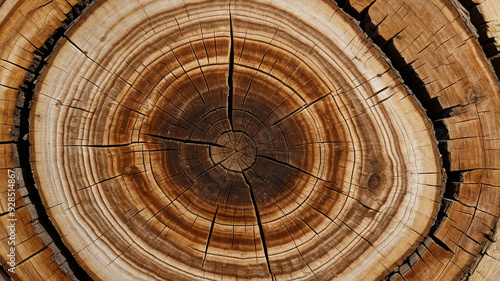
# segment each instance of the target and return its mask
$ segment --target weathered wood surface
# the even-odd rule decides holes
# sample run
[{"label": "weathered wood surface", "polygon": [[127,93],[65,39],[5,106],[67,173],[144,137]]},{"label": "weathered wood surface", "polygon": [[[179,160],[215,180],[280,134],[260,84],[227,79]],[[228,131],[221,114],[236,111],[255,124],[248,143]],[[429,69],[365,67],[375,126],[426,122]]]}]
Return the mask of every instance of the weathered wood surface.
[{"label": "weathered wood surface", "polygon": [[[471,277],[473,281],[498,279],[498,250],[494,232],[500,211],[499,93],[498,80],[485,54],[487,46],[479,44],[465,10],[459,3],[441,0],[418,2],[353,0],[336,2],[318,1],[132,1],[104,0],[89,4],[66,1],[4,1],[0,7],[1,53],[2,136],[3,170],[19,166],[19,205],[26,204],[15,213],[21,218],[18,273],[9,276],[14,280],[80,279],[109,280],[349,280],[454,280]],[[7,245],[2,244],[0,261],[6,271]],[[479,10],[492,17],[483,2]]]},{"label": "weathered wood surface", "polygon": [[470,13],[471,21],[477,29],[479,35],[479,39],[487,56],[491,61],[496,70],[497,76],[500,76],[500,2],[496,0],[464,0],[463,3]]},{"label": "weathered wood surface", "polygon": [[[42,3],[38,1],[20,1],[0,1],[0,146],[0,178],[2,199],[0,203],[0,262],[5,270],[10,267],[6,264],[11,245],[6,244],[9,237],[8,224],[8,203],[7,198],[8,169],[17,168],[13,159],[13,147],[11,131],[17,140],[19,131],[16,122],[15,113],[18,94],[28,73],[33,71],[30,67],[33,63],[35,50],[44,45],[47,38],[60,26],[61,22],[77,1],[44,1],[49,3]],[[63,264],[65,259],[60,253],[58,248],[50,241],[52,240],[41,225],[34,206],[27,195],[27,190],[20,179],[16,196],[16,243],[16,265],[15,273],[9,276],[14,280],[70,280],[71,272],[63,270],[68,266]],[[15,169],[18,175],[22,169]],[[7,274],[2,270],[1,277]],[[22,108],[22,103],[17,105]]]},{"label": "weathered wood surface", "polygon": [[[445,162],[445,167],[448,171],[448,196],[444,198],[446,216],[436,229],[433,236],[449,250],[436,255],[428,246],[424,257],[416,262],[410,271],[402,274],[405,279],[418,278],[457,278],[471,274],[480,251],[489,243],[500,213],[498,178],[499,143],[498,116],[500,109],[498,102],[499,86],[497,77],[493,73],[473,33],[474,27],[468,20],[468,15],[458,2],[435,1],[412,5],[401,4],[397,1],[363,1],[353,0],[346,3],[363,18],[361,24],[374,34],[374,38],[386,46],[385,51],[395,62],[399,61],[398,68],[406,72],[408,77],[417,76],[422,80],[412,87],[426,108],[436,117],[437,126],[445,126],[445,133],[437,131],[437,136],[442,133],[441,147],[449,157]],[[414,27],[425,24],[425,29]]]},{"label": "weathered wood surface", "polygon": [[[500,76],[500,2],[493,0],[473,0],[471,4],[469,1],[464,1],[465,7],[469,10],[472,22],[475,26],[479,35],[479,40],[487,57],[489,58],[496,72],[497,76]],[[500,224],[497,222],[495,233],[493,233],[487,238],[490,240],[482,250],[480,257],[476,260],[475,269],[470,279],[471,281],[490,280],[495,280],[500,279]]]}]

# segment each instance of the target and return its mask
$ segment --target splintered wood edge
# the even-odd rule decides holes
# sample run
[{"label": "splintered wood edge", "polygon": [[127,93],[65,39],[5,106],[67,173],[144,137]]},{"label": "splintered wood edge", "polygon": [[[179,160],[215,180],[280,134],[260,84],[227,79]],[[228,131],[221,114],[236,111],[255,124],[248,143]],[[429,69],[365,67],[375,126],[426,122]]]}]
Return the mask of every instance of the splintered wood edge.
[{"label": "splintered wood edge", "polygon": [[[470,19],[478,32],[478,39],[486,55],[491,62],[496,72],[497,77],[500,77],[500,1],[488,0],[484,1],[472,0],[475,5],[470,5],[469,1],[461,1],[468,10],[470,14]],[[471,281],[490,280],[496,280],[500,274],[500,224],[497,220],[496,227],[487,237],[488,241],[486,242],[474,264],[468,274]]]},{"label": "splintered wood edge", "polygon": [[484,52],[491,62],[496,71],[497,76],[500,76],[500,2],[493,0],[487,0],[483,1],[475,0],[462,0],[463,5],[468,9],[470,15],[470,19],[476,28],[479,34],[479,41],[483,47]]},{"label": "splintered wood edge", "polygon": [[[446,218],[437,225],[431,233],[439,246],[448,250],[428,255],[428,251],[435,251],[436,246],[430,241],[414,254],[433,260],[437,259],[444,264],[447,260],[456,261],[455,265],[444,271],[443,267],[430,266],[410,257],[408,265],[398,269],[389,279],[413,278],[424,275],[428,278],[439,278],[443,279],[464,274],[464,278],[474,273],[474,267],[487,249],[499,215],[499,204],[498,181],[491,181],[499,176],[496,171],[499,167],[497,138],[499,130],[498,121],[498,78],[493,74],[492,69],[481,48],[474,27],[469,21],[467,12],[457,1],[447,2],[402,5],[392,1],[381,3],[369,0],[352,0],[344,7],[361,20],[361,26],[374,36],[375,41],[384,46],[385,51],[393,61],[399,61],[397,68],[411,71],[404,74],[409,77],[415,74],[430,81],[443,81],[442,86],[433,88],[430,84],[417,85],[421,90],[416,92],[425,107],[437,113],[432,113],[442,137],[442,152],[448,162],[449,182],[441,210],[451,219],[460,217],[456,212],[469,212],[470,206],[482,211],[475,213],[477,217],[468,220],[471,226],[468,231],[462,225],[457,228],[477,242],[461,240],[458,244],[463,249],[457,253],[456,239],[449,238],[447,232],[453,224]],[[461,42],[455,44],[465,48],[452,50],[450,57],[456,57],[455,64],[462,64],[468,76],[464,80],[457,83],[452,70],[434,74],[424,65],[432,65],[432,61],[439,61],[439,56],[449,56],[445,53],[428,54],[442,46],[432,42],[433,37],[438,42],[453,38],[455,33],[468,41],[463,46]],[[494,32],[496,27],[484,25],[484,20],[477,12],[482,11],[485,18],[490,18],[493,26],[498,17],[490,14],[498,13],[498,9],[486,9],[494,1],[486,1],[478,6],[472,5],[471,1],[460,1],[471,13],[473,22],[479,30],[479,41],[485,41],[481,34],[487,26]],[[416,23],[429,22],[430,17],[435,25],[442,28],[439,37],[421,34],[417,36],[408,28]],[[486,137],[480,142],[465,141],[461,144],[470,151],[469,155],[457,152],[458,138],[476,137],[482,135]],[[446,17],[432,17],[430,13],[437,5]],[[464,158],[472,159],[474,154],[486,160],[475,159],[473,166],[465,164]],[[467,131],[458,122],[470,124],[469,128],[481,126],[476,132]],[[488,148],[488,153],[483,154],[480,145],[484,142]],[[482,121],[472,125],[470,116],[475,116]],[[488,55],[494,65],[494,55],[499,53],[496,50]],[[480,195],[481,186],[488,186],[489,188]],[[491,46],[483,45],[483,49],[492,50]],[[462,256],[463,261],[457,262],[457,256]],[[453,22],[458,16],[462,21]],[[434,271],[442,272],[439,274],[429,274]],[[362,20],[359,15],[365,16]]]},{"label": "splintered wood edge", "polygon": [[[17,216],[16,241],[20,246],[16,251],[16,260],[15,275],[7,271],[11,266],[5,263],[10,246],[3,242],[0,253],[2,268],[1,272],[7,280],[57,280],[71,280],[72,273],[59,249],[52,241],[50,236],[41,225],[35,206],[31,201],[22,176],[23,168],[19,164],[17,152],[17,146],[21,139],[19,127],[19,110],[23,105],[23,101],[17,98],[19,90],[24,86],[23,81],[27,76],[33,76],[33,69],[30,69],[36,51],[54,31],[60,25],[60,21],[77,1],[61,1],[57,0],[42,7],[33,1],[0,1],[0,36],[2,44],[0,51],[0,100],[1,98],[0,131],[2,160],[0,182],[7,183],[7,169],[15,170],[17,176],[16,209],[15,215]],[[7,229],[7,206],[2,199],[1,208],[2,218],[0,222],[0,229]],[[4,235],[1,241],[7,241]],[[38,20],[44,18],[43,22]]]}]

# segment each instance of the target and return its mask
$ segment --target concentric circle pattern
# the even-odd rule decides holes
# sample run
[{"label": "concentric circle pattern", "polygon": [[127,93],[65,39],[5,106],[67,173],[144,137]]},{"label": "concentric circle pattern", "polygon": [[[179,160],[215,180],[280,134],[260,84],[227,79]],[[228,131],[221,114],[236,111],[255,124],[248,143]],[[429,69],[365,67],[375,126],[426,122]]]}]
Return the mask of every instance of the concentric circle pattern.
[{"label": "concentric circle pattern", "polygon": [[244,1],[129,1],[107,0],[98,2],[66,34],[54,52],[38,83],[30,119],[34,176],[50,218],[76,260],[97,280],[333,280],[377,280],[387,275],[415,249],[434,222],[438,209],[442,181],[440,158],[432,126],[421,107],[381,52],[361,33],[354,21],[333,4],[320,1]]},{"label": "concentric circle pattern", "polygon": [[225,132],[218,137],[217,141],[218,145],[212,145],[210,151],[212,161],[212,165],[219,164],[227,170],[234,172],[242,172],[251,168],[254,164],[257,152],[255,143],[250,136],[243,132]]}]

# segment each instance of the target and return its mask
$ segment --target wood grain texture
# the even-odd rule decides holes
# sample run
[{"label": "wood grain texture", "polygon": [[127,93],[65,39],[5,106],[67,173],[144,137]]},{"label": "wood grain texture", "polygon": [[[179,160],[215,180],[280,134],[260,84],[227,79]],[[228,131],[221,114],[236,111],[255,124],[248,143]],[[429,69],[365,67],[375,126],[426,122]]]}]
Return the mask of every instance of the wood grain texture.
[{"label": "wood grain texture", "polygon": [[479,36],[479,40],[487,57],[490,59],[496,71],[498,77],[500,74],[500,2],[493,0],[464,0],[463,3],[465,7],[469,11],[471,20],[477,30]]},{"label": "wood grain texture", "polygon": [[[26,238],[27,259],[24,275],[10,275],[15,280],[73,279],[78,280],[393,280],[496,280],[495,228],[500,214],[499,170],[499,84],[466,12],[467,5],[443,0],[411,3],[393,0],[371,1],[334,1],[266,1],[99,0],[79,3],[50,1],[39,6],[18,1],[0,5],[0,26],[26,41],[1,50],[4,75],[1,90],[12,97],[6,106],[5,155],[13,157],[4,167],[19,166],[27,186],[19,197],[35,206],[24,215],[26,231],[35,242]],[[41,31],[18,23],[15,16],[31,14]],[[59,8],[43,20],[38,9]],[[50,246],[37,251],[40,241]]]},{"label": "wood grain texture", "polygon": [[[436,143],[431,126],[420,106],[401,84],[400,80],[377,49],[372,46],[348,17],[332,5],[315,2],[306,7],[292,3],[273,4],[265,2],[195,2],[190,5],[141,1],[124,5],[117,0],[99,3],[65,36],[44,73],[37,89],[31,122],[34,173],[50,217],[79,261],[85,261],[97,279],[116,279],[123,275],[141,279],[160,279],[167,275],[181,279],[200,278],[216,279],[227,278],[311,279],[356,278],[369,272],[373,278],[381,278],[413,249],[431,226],[436,215],[442,179]],[[74,68],[83,70],[80,79],[70,79]],[[115,18],[106,18],[98,14],[116,9]],[[120,22],[134,14],[136,19],[125,26]],[[146,252],[149,262],[142,264]],[[134,42],[132,47],[119,42]],[[365,266],[369,271],[355,270]],[[99,271],[104,264],[108,270]]]},{"label": "wood grain texture", "polygon": [[[9,233],[8,228],[7,195],[8,169],[15,169],[19,175],[21,170],[14,159],[16,143],[11,140],[19,138],[18,125],[15,115],[16,107],[23,107],[18,102],[17,97],[27,74],[33,71],[30,67],[35,57],[36,50],[44,45],[46,39],[54,32],[76,1],[45,1],[51,3],[43,3],[36,1],[4,1],[0,2],[0,151],[0,176],[1,188],[0,217],[0,263],[5,270],[9,267],[7,263],[11,245],[6,244]],[[14,274],[9,276],[14,280],[71,280],[71,275],[57,246],[51,243],[51,238],[43,228],[38,224],[39,220],[35,208],[27,194],[28,192],[22,181],[18,180],[17,184],[16,201],[17,230],[16,235],[17,248],[16,255],[17,266]]]},{"label": "wood grain texture", "polygon": [[[443,1],[428,2],[423,5],[414,5],[397,1],[376,1],[359,6],[359,1],[353,1],[352,9],[356,9],[359,15],[363,14],[362,25],[368,26],[376,39],[384,46],[387,54],[395,61],[399,61],[398,69],[405,69],[407,76],[415,75],[421,78],[421,82],[412,87],[426,107],[436,116],[435,125],[445,129],[437,132],[444,154],[450,156],[445,158],[445,167],[448,171],[448,186],[441,210],[447,215],[431,234],[449,253],[443,256],[438,255],[441,266],[430,265],[422,258],[393,276],[402,275],[405,279],[426,278],[441,279],[458,278],[472,274],[476,257],[489,241],[499,215],[499,206],[498,181],[494,180],[497,176],[498,158],[498,102],[499,84],[481,48],[465,10],[459,3]],[[430,19],[434,28],[418,29],[410,28],[417,23],[422,24]],[[435,14],[431,11],[442,11]]]},{"label": "wood grain texture", "polygon": [[[488,0],[482,1],[463,1],[465,8],[467,8],[470,14],[471,21],[477,29],[479,41],[483,48],[485,54],[491,62],[496,72],[497,76],[500,76],[500,2]],[[482,250],[473,267],[475,268],[471,274],[470,280],[494,280],[500,278],[500,264],[499,251],[500,247],[499,230],[500,226],[497,222],[495,231],[487,236],[487,240]]]}]

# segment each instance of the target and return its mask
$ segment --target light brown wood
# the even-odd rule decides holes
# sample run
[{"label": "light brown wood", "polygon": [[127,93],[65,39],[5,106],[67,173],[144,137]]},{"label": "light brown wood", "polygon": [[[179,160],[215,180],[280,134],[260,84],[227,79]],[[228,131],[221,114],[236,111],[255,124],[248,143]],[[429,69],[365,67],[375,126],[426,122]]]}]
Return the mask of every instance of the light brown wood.
[{"label": "light brown wood", "polygon": [[[464,8],[456,1],[344,1],[340,9],[334,1],[267,1],[100,0],[87,2],[49,1],[38,6],[26,0],[0,4],[2,42],[1,59],[3,107],[5,169],[19,166],[20,193],[31,207],[18,210],[26,226],[18,252],[28,260],[20,265],[21,273],[9,275],[15,280],[77,279],[112,280],[454,280],[469,278],[497,278],[494,231],[500,214],[499,169],[499,84],[489,61]],[[20,24],[19,16],[31,16],[39,29]],[[492,15],[484,3],[482,13]]]},{"label": "light brown wood", "polygon": [[[9,217],[7,195],[9,175],[8,170],[13,168],[19,174],[20,170],[13,159],[13,152],[16,148],[12,140],[19,137],[16,122],[15,113],[16,105],[22,107],[17,100],[19,89],[30,68],[36,48],[41,47],[45,41],[60,24],[65,15],[77,1],[51,1],[43,5],[37,1],[20,1],[0,1],[0,143],[0,179],[2,196],[0,201],[0,263],[3,269],[0,275],[1,280],[10,266],[6,264],[11,245],[7,244],[9,233],[8,227],[11,222],[7,221]],[[39,223],[34,206],[27,196],[27,191],[21,180],[17,182],[16,203],[16,241],[17,245],[15,274],[9,276],[14,280],[71,280],[71,272],[65,270],[67,266],[61,266],[52,259],[56,258],[61,263],[64,258],[55,244],[48,244],[50,237],[43,228],[32,226]]]},{"label": "light brown wood", "polygon": [[[437,1],[414,5],[395,1],[364,3],[359,5],[360,1],[353,1],[352,7],[360,13],[366,8],[362,25],[370,26],[377,40],[386,46],[386,53],[393,53],[392,57],[399,61],[401,69],[406,69],[408,76],[417,74],[422,80],[421,84],[413,87],[427,109],[435,112],[437,126],[446,129],[438,132],[442,137],[441,146],[447,155],[444,168],[453,173],[448,173],[448,195],[445,194],[445,208],[441,208],[447,214],[441,223],[437,224],[435,233],[430,234],[451,253],[439,258],[444,266],[429,266],[425,259],[418,260],[411,270],[407,267],[399,270],[405,279],[420,278],[436,278],[446,280],[472,274],[474,270],[474,264],[495,228],[495,224],[500,213],[497,173],[498,163],[498,114],[499,110],[498,97],[499,90],[498,79],[493,73],[473,32],[474,28],[465,11],[457,2]],[[434,23],[427,29],[414,29],[414,25],[422,25],[430,20]],[[442,13],[434,13],[438,8]]]},{"label": "light brown wood", "polygon": [[[492,0],[487,0],[483,1],[472,1],[476,5],[467,6],[471,15],[471,20],[476,27],[480,36],[480,41],[483,41],[482,45],[486,55],[487,55],[496,71],[497,77],[500,73],[500,2]],[[492,234],[487,236],[488,240],[482,250],[479,257],[476,260],[475,268],[470,279],[471,281],[482,280],[494,280],[499,278],[500,274],[500,258],[499,254],[500,244],[500,225],[497,220],[496,228]]]},{"label": "light brown wood", "polygon": [[[436,215],[442,179],[437,147],[430,124],[422,109],[375,47],[371,45],[349,18],[334,6],[316,2],[307,5],[294,3],[232,2],[230,7],[226,1],[186,5],[182,1],[161,5],[157,2],[142,1],[125,5],[118,1],[108,1],[94,7],[64,38],[43,75],[37,89],[31,122],[34,174],[50,216],[78,261],[84,261],[99,279],[118,279],[125,275],[143,279],[160,279],[170,275],[182,279],[200,278],[319,279],[339,278],[382,277],[412,251],[431,226]],[[100,13],[116,10],[115,17],[99,22]],[[120,23],[132,14],[136,17],[127,29]],[[71,79],[73,68],[83,70],[79,79]],[[109,270],[97,272],[104,262]],[[136,42],[133,48],[119,42]],[[89,40],[94,33],[100,40]],[[145,256],[151,261],[142,265]],[[286,15],[277,17],[276,10]]]},{"label": "light brown wood", "polygon": [[491,61],[496,71],[497,75],[500,75],[500,2],[493,0],[469,0],[464,3],[469,12],[471,17],[471,21],[477,29],[479,35],[479,39],[482,44],[484,52]]}]

